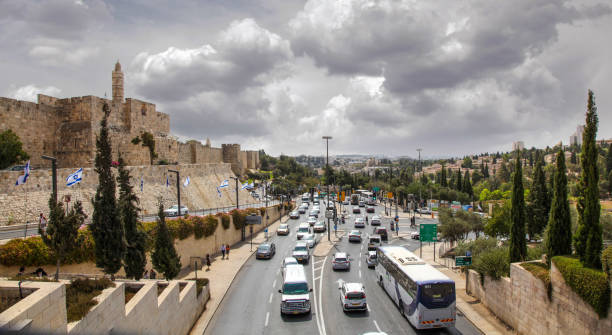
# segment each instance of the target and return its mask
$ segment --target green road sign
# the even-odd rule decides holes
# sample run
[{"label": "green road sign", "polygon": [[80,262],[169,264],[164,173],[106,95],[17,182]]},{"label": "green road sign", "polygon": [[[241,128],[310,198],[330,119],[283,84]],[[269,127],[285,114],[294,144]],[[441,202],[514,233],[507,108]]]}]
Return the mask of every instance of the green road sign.
[{"label": "green road sign", "polygon": [[373,191],[376,192],[377,192],[381,189],[378,187],[373,187]]},{"label": "green road sign", "polygon": [[420,241],[423,242],[436,242],[437,240],[437,224],[433,223],[434,224],[420,224]]},{"label": "green road sign", "polygon": [[470,256],[456,256],[455,259],[455,266],[467,266],[472,264],[472,257]]}]

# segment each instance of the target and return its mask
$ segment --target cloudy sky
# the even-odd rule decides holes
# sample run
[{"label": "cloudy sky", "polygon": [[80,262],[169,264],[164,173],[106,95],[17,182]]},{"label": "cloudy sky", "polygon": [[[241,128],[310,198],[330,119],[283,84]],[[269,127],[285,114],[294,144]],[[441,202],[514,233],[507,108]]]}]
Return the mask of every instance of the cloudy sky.
[{"label": "cloudy sky", "polygon": [[93,0],[0,0],[0,95],[32,101],[38,92],[61,97],[111,94],[111,71],[119,58],[126,76],[126,96],[156,103],[158,110],[171,115],[171,133],[182,138],[211,139],[214,146],[229,142],[273,153],[321,155],[326,147],[320,136],[331,135],[330,154],[353,153],[415,156],[415,149],[421,147],[425,157],[510,150],[512,141],[521,140],[529,146],[543,147],[567,140],[577,124],[583,123],[588,88],[595,91],[600,119],[599,138],[612,138],[612,4],[607,0],[524,0],[502,1],[478,0],[192,0],[188,1],[156,0],[111,1]]}]

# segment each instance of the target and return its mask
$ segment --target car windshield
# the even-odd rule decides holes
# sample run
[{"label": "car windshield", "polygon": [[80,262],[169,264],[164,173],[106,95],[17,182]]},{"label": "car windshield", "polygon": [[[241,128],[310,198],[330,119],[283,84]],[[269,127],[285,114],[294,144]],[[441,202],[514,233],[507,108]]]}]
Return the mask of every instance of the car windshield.
[{"label": "car windshield", "polygon": [[261,245],[258,247],[258,251],[268,251],[270,248],[270,246],[268,245]]},{"label": "car windshield", "polygon": [[370,243],[380,243],[380,239],[378,238],[370,238]]},{"label": "car windshield", "polygon": [[308,250],[307,247],[308,246],[296,246],[294,249],[294,251],[306,251]]},{"label": "car windshield", "polygon": [[285,224],[281,225],[280,224],[279,229],[286,229],[289,227]]},{"label": "car windshield", "polygon": [[285,283],[283,286],[283,294],[291,295],[302,294],[306,294],[309,292],[307,283]]},{"label": "car windshield", "polygon": [[310,229],[306,227],[302,227],[297,231],[307,233],[309,230]]}]

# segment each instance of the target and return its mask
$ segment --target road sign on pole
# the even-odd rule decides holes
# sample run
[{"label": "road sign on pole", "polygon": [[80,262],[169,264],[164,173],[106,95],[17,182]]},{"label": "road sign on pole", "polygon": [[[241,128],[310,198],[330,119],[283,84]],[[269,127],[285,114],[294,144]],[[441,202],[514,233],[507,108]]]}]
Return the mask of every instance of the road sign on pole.
[{"label": "road sign on pole", "polygon": [[423,242],[436,242],[437,240],[437,224],[433,223],[431,224],[420,224],[420,241]]},{"label": "road sign on pole", "polygon": [[470,256],[456,256],[455,259],[455,266],[467,266],[472,264],[472,257]]}]

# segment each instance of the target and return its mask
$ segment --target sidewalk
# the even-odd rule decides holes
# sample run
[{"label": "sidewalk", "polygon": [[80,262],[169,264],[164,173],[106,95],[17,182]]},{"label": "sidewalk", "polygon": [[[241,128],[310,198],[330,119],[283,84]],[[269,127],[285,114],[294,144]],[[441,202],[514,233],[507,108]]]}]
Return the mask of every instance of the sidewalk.
[{"label": "sidewalk", "polygon": [[[461,272],[452,270],[444,266],[444,261],[439,259],[437,254],[435,263],[434,260],[434,248],[433,243],[428,243],[423,245],[422,250],[422,259],[436,268],[450,278],[455,281],[456,293],[456,305],[458,310],[463,313],[470,322],[484,334],[493,334],[497,335],[506,334],[517,334],[513,331],[509,329],[491,312],[478,300],[470,296],[466,292],[466,281],[465,277]],[[414,253],[418,256],[420,251],[417,249]]]},{"label": "sidewalk", "polygon": [[[210,298],[205,307],[205,309],[189,333],[193,335],[200,335],[204,333],[211,319],[228,290],[236,275],[249,258],[256,250],[258,245],[266,240],[263,230],[253,236],[253,246],[252,251],[249,237],[245,242],[238,244],[231,249],[229,259],[221,259],[219,255],[213,259],[209,271],[207,271],[205,265],[198,273],[198,278],[210,278],[209,282]],[[268,230],[269,237],[274,234],[280,223],[284,223],[288,220],[288,216],[285,216],[269,225]],[[180,279],[189,278],[195,278],[195,272],[191,271]]]}]

